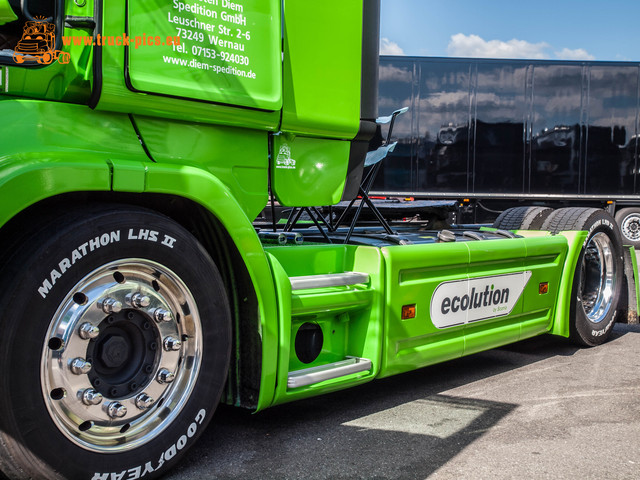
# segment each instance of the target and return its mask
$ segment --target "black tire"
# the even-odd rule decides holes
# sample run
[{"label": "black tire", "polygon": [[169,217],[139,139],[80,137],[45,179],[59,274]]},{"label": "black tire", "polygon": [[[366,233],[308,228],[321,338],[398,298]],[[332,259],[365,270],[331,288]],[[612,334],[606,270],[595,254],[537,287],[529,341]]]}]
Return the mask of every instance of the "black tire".
[{"label": "black tire", "polygon": [[493,223],[493,228],[504,230],[540,230],[545,219],[550,215],[553,210],[549,207],[533,206],[523,206],[510,208],[502,212]]},{"label": "black tire", "polygon": [[561,231],[580,230],[588,231],[576,268],[572,290],[571,310],[570,337],[575,343],[585,346],[594,346],[604,343],[611,334],[618,312],[623,284],[623,257],[621,236],[614,219],[605,210],[594,208],[563,208],[553,212],[543,224],[543,229],[548,230],[555,234]]},{"label": "black tire", "polygon": [[632,246],[637,249],[640,248],[640,208],[631,207],[633,208],[624,208],[615,213],[615,219],[619,227],[621,233],[623,244],[626,245]]},{"label": "black tire", "polygon": [[135,478],[158,478],[171,468],[200,435],[216,409],[227,377],[231,340],[231,315],[223,283],[213,260],[191,234],[170,219],[147,209],[108,205],[69,213],[22,236],[22,243],[7,257],[0,273],[0,363],[3,369],[0,384],[0,469],[10,478],[62,479]]}]

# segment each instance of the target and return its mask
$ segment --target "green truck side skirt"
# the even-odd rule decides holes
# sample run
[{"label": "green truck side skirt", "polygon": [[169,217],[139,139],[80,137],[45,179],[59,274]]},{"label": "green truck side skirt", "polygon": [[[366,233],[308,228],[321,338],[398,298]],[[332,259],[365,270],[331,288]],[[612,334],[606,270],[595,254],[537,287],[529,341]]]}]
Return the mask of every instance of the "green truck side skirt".
[{"label": "green truck side skirt", "polygon": [[[266,248],[274,276],[278,298],[279,336],[278,377],[272,403],[277,404],[333,391],[381,377],[389,376],[545,333],[568,336],[571,292],[576,261],[586,236],[586,232],[567,232],[554,236],[544,232],[519,232],[528,236],[524,238],[485,241],[376,247],[346,245],[270,246]],[[435,299],[439,287],[461,292],[457,298],[469,305],[466,295],[478,301],[503,280],[516,284],[521,278],[522,289],[512,288],[510,310],[501,312],[500,306],[487,318],[475,318],[470,306],[467,322],[438,327],[432,316],[438,309],[449,310],[445,301],[441,306]],[[331,367],[335,368],[352,358],[363,358],[372,362],[369,369],[297,387],[286,386],[298,374]],[[368,281],[356,285],[324,287],[292,290],[292,284],[301,276],[339,274],[344,272],[360,272],[368,275]],[[305,363],[299,354],[309,326],[321,331],[322,347],[314,360]],[[403,317],[405,309],[414,311],[414,317]],[[486,293],[478,286],[486,282]]]}]

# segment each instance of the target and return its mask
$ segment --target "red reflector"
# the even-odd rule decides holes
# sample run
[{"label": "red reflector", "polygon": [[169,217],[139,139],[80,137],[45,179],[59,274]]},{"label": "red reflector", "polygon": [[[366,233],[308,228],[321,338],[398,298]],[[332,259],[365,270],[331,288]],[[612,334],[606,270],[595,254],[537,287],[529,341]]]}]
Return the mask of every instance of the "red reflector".
[{"label": "red reflector", "polygon": [[544,282],[539,284],[539,294],[547,294],[548,292],[548,282]]},{"label": "red reflector", "polygon": [[402,312],[401,319],[403,320],[408,319],[415,318],[416,314],[416,306],[417,305],[414,304],[410,305],[406,305],[402,306]]}]

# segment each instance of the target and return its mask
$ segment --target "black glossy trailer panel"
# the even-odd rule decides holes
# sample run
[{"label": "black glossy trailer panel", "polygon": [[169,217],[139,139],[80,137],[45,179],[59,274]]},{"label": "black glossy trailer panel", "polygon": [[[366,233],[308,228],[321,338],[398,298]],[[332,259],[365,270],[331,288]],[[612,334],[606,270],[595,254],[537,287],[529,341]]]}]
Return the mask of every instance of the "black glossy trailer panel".
[{"label": "black glossy trailer panel", "polygon": [[373,189],[378,194],[424,197],[493,199],[502,198],[551,200],[591,199],[633,202],[638,199],[638,136],[640,63],[472,59],[382,56],[380,60],[379,111],[381,115],[403,106],[410,106],[410,113],[399,118],[394,131],[399,143],[394,153],[386,160]]}]

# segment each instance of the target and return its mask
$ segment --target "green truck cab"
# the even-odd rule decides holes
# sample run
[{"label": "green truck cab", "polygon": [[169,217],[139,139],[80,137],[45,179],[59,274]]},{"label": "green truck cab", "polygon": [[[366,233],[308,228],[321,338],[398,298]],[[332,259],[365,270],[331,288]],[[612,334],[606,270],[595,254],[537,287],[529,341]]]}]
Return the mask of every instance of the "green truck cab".
[{"label": "green truck cab", "polygon": [[[353,199],[358,195],[370,143],[376,133],[379,2],[375,0],[198,0],[194,1],[0,0],[0,311],[0,366],[0,470],[11,478],[84,478],[94,480],[159,477],[174,465],[201,434],[220,401],[255,411],[297,399],[323,394],[545,333],[570,337],[586,346],[600,344],[610,335],[623,291],[623,248],[612,219],[602,210],[521,207],[505,212],[493,228],[429,229],[422,225],[398,226],[391,234],[357,224],[349,231],[329,224],[329,233],[310,234],[307,228],[259,229],[253,222],[270,200],[297,211]],[[56,58],[14,60],[27,21],[55,34]]]}]

